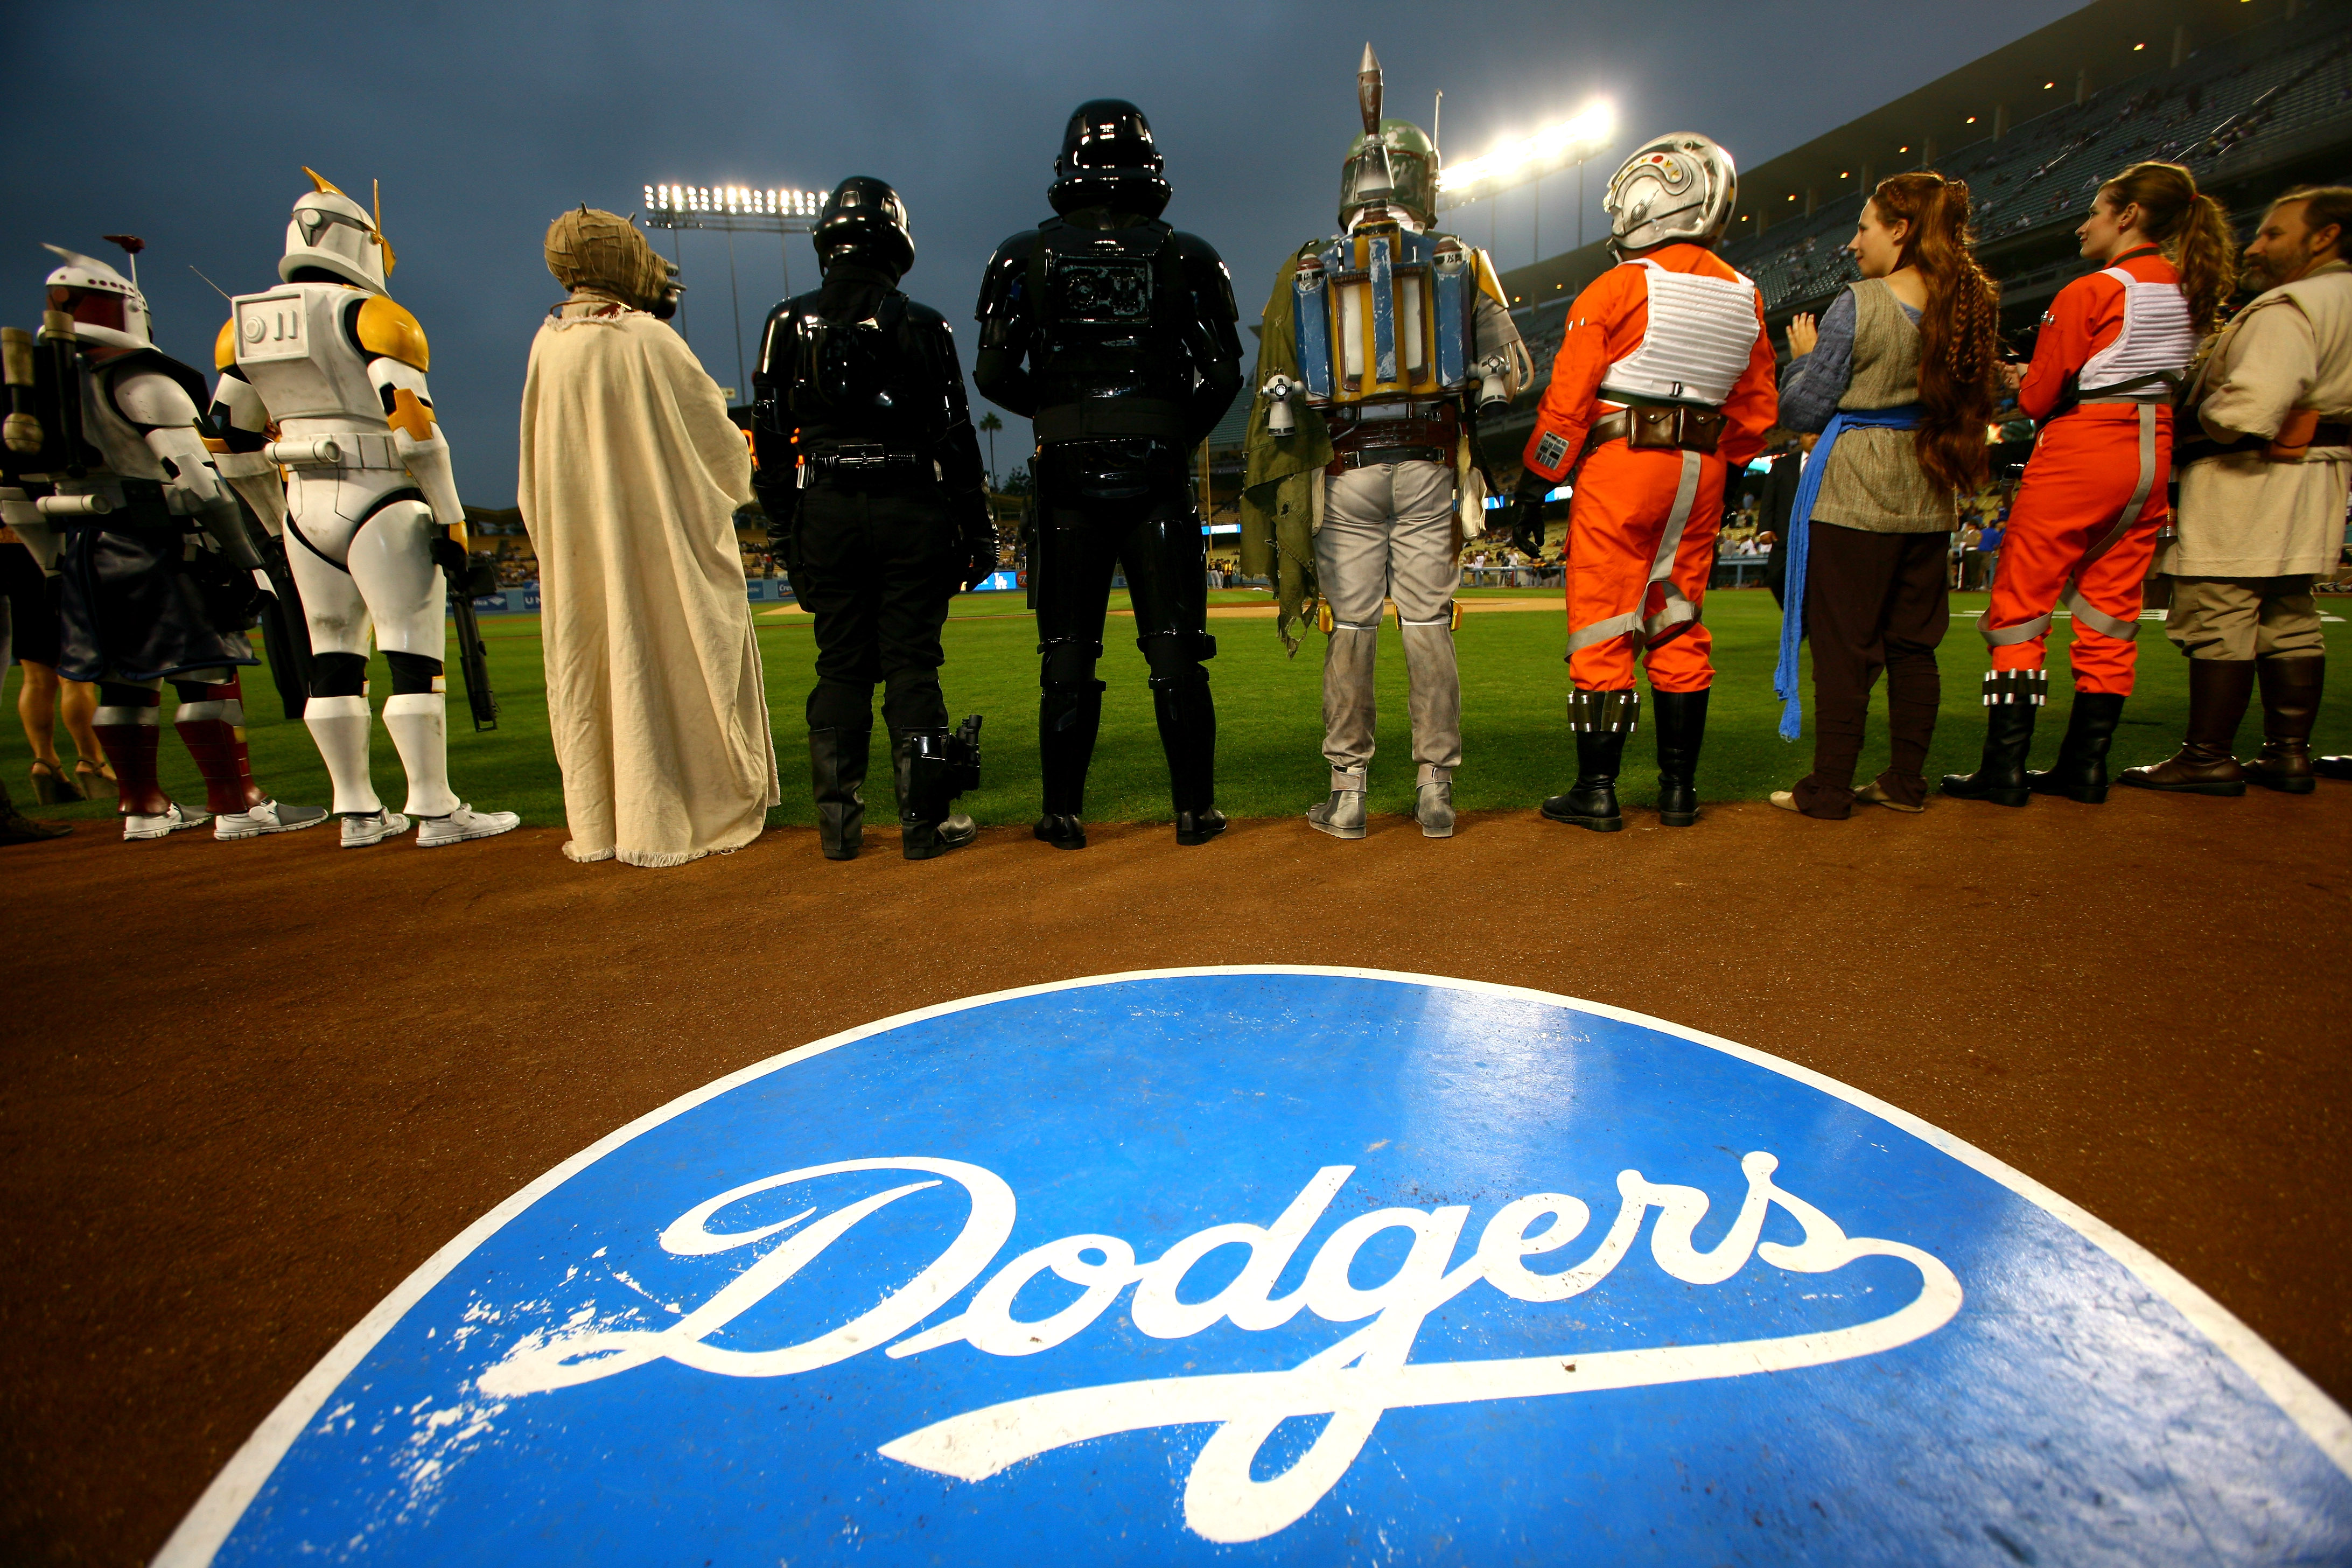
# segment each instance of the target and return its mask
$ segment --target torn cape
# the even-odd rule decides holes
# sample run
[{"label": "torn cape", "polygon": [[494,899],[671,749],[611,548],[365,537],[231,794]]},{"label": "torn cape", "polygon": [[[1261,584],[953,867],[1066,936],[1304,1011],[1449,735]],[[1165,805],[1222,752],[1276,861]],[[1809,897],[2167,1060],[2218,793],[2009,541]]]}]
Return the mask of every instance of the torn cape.
[{"label": "torn cape", "polygon": [[[1277,606],[1276,632],[1294,657],[1299,642],[1290,628],[1318,595],[1313,545],[1314,510],[1319,503],[1319,479],[1334,454],[1324,418],[1299,392],[1289,400],[1297,423],[1292,435],[1277,438],[1267,430],[1271,401],[1256,389],[1245,439],[1246,468],[1241,507],[1242,574],[1272,578]],[[1315,255],[1323,241],[1310,241],[1285,259],[1263,318],[1255,387],[1259,390],[1276,374],[1300,381],[1295,345],[1292,285],[1298,259]]]}]

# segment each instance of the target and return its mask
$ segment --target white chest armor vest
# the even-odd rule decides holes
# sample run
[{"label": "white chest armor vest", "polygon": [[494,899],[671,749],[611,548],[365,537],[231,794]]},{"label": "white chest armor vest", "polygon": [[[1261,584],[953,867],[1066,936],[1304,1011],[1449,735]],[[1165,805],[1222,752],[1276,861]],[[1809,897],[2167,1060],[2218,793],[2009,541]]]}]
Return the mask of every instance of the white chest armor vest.
[{"label": "white chest armor vest", "polygon": [[1611,365],[1601,383],[1600,395],[1613,400],[1666,400],[1720,408],[1748,365],[1759,332],[1756,286],[1743,276],[1731,279],[1674,272],[1644,258],[1648,316],[1644,340],[1633,353]]},{"label": "white chest armor vest", "polygon": [[2122,268],[2110,268],[2101,274],[2123,286],[2125,299],[2122,328],[2114,340],[2091,356],[2079,374],[2080,397],[2089,401],[2103,393],[2139,390],[2157,399],[2166,393],[2166,383],[2156,378],[2179,378],[2192,362],[2199,342],[2183,291],[2175,284],[2140,280]]},{"label": "white chest armor vest", "polygon": [[343,328],[344,313],[369,297],[354,288],[305,281],[233,300],[236,363],[260,396],[273,419],[329,419],[354,421],[359,428],[387,429],[379,393],[368,374],[368,361]]}]

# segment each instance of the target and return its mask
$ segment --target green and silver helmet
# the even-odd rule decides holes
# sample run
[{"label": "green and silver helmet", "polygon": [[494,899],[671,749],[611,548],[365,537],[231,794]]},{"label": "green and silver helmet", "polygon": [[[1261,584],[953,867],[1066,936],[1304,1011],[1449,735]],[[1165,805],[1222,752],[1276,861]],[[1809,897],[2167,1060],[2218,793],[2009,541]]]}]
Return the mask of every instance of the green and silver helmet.
[{"label": "green and silver helmet", "polygon": [[1412,121],[1380,118],[1383,86],[1378,60],[1368,42],[1359,75],[1359,106],[1365,130],[1351,144],[1343,173],[1339,218],[1343,231],[1353,228],[1366,213],[1391,205],[1405,212],[1423,228],[1434,226],[1438,154],[1427,136]]}]

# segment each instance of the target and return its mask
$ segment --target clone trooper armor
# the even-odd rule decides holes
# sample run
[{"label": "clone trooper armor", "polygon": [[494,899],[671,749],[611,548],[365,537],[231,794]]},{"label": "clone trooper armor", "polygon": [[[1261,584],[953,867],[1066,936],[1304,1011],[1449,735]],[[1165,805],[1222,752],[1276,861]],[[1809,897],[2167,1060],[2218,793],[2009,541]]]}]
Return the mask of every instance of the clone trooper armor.
[{"label": "clone trooper armor", "polygon": [[1286,261],[1276,290],[1288,293],[1292,378],[1278,369],[1260,391],[1266,415],[1252,424],[1252,442],[1279,446],[1327,435],[1333,456],[1325,470],[1313,553],[1328,641],[1324,673],[1325,756],[1330,767],[1329,797],[1306,814],[1316,829],[1346,840],[1364,837],[1369,765],[1374,750],[1374,670],[1383,599],[1394,599],[1407,665],[1416,791],[1415,816],[1428,837],[1453,835],[1452,779],[1461,761],[1459,683],[1453,636],[1459,552],[1466,529],[1483,529],[1483,486],[1475,448],[1475,406],[1506,404],[1531,377],[1531,366],[1488,257],[1463,240],[1434,229],[1435,151],[1416,126],[1380,117],[1382,86],[1378,60],[1367,44],[1357,80],[1363,126],[1343,169],[1339,235],[1308,244]]},{"label": "clone trooper armor", "polygon": [[[106,263],[50,246],[65,263],[47,277],[48,302],[39,343],[12,329],[5,346],[12,409],[5,425],[6,471],[0,509],[45,568],[61,575],[58,672],[101,687],[94,727],[114,764],[126,840],[152,839],[213,819],[216,838],[237,839],[315,826],[324,810],[282,805],[264,795],[250,775],[237,668],[257,663],[247,639],[257,561],[236,500],[209,464],[201,377],[152,346],[144,296]],[[169,679],[181,699],[174,725],[206,782],[208,812],[182,808],[157,781],[161,683]]]},{"label": "clone trooper armor", "polygon": [[938,672],[944,659],[940,636],[953,593],[983,580],[997,566],[994,527],[957,352],[946,320],[896,288],[915,258],[904,205],[881,180],[855,176],[830,195],[813,237],[824,274],[821,289],[783,301],[770,314],[754,383],[755,484],[800,600],[814,614],[817,681],[807,700],[812,779],[826,858],[852,858],[860,847],[875,684],[882,682],[905,858],[928,858],[972,841],[977,828],[950,802],[977,775],[977,755],[970,738],[950,731]]},{"label": "clone trooper armor", "polygon": [[1709,249],[1727,228],[1737,198],[1737,176],[1728,154],[1705,136],[1676,132],[1647,142],[1612,176],[1604,199],[1620,262],[1577,299],[1523,458],[1517,536],[1540,538],[1543,496],[1574,472],[1567,582],[1570,723],[1580,755],[1576,786],[1543,805],[1550,818],[1607,832],[1622,826],[1613,789],[1625,738],[1637,722],[1636,658],[1647,668],[1655,701],[1662,824],[1686,826],[1697,819],[1694,777],[1713,673],[1702,613],[1727,473],[1759,453],[1778,410],[1774,361],[1755,286]]},{"label": "clone trooper armor", "polygon": [[[505,832],[520,822],[513,813],[475,813],[447,784],[444,652],[447,570],[466,566],[464,514],[425,379],[430,352],[419,323],[383,291],[394,256],[370,212],[307,169],[316,189],[294,204],[277,288],[236,298],[216,345],[215,418],[224,428],[223,471],[262,514],[283,510],[292,571],[305,608],[314,673],[305,719],[329,767],[346,847],[370,846],[423,818],[417,843],[427,847]],[[372,637],[386,654],[395,688],[383,712],[409,780],[405,813],[386,812],[370,780],[364,672]]]},{"label": "clone trooper armor", "polygon": [[1215,648],[1205,630],[1205,551],[1188,473],[1188,452],[1215,426],[1240,387],[1240,352],[1229,276],[1211,246],[1159,220],[1171,194],[1147,121],[1133,104],[1108,99],[1082,104],[1070,119],[1049,198],[1058,216],[1004,242],[988,263],[977,310],[982,331],[974,378],[985,396],[1034,424],[1039,518],[1031,562],[1040,637],[1044,810],[1035,837],[1064,848],[1083,847],[1083,788],[1099,723],[1103,684],[1095,678],[1112,573],[1124,567],[1170,773],[1179,843],[1203,844],[1225,825],[1213,805],[1215,715],[1205,663]]}]

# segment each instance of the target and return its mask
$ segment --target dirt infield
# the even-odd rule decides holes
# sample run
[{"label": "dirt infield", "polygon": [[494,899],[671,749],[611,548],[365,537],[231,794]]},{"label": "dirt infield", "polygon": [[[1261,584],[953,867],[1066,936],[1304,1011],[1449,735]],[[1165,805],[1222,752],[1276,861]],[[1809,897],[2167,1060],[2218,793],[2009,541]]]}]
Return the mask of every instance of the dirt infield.
[{"label": "dirt infield", "polygon": [[1921,818],[1880,812],[1825,825],[1749,804],[1714,808],[1694,831],[1660,830],[1644,812],[1613,837],[1550,826],[1527,813],[1471,816],[1449,843],[1388,818],[1361,844],[1333,843],[1295,820],[1246,823],[1205,848],[1178,849],[1166,827],[1097,827],[1087,852],[1060,855],[1008,828],[940,863],[905,863],[888,836],[855,864],[824,863],[809,831],[773,831],[747,850],[663,872],[570,865],[547,829],[425,856],[407,845],[345,854],[322,832],[232,846],[195,837],[128,847],[93,823],[57,844],[4,850],[11,940],[0,955],[9,1070],[0,1128],[8,1214],[0,1309],[0,1424],[14,1438],[0,1490],[0,1561],[123,1563],[145,1558],[275,1402],[381,1297],[482,1212],[605,1132],[741,1065],[888,1013],[1005,987],[1127,969],[1235,963],[1347,963],[1526,984],[1650,1013],[1789,1058],[1924,1117],[2079,1202],[2184,1271],[2330,1391],[2352,1404],[2352,786],[2328,784],[2315,798],[2173,799],[2123,791],[2104,809],[2043,801],[2021,813],[1943,802]]}]

